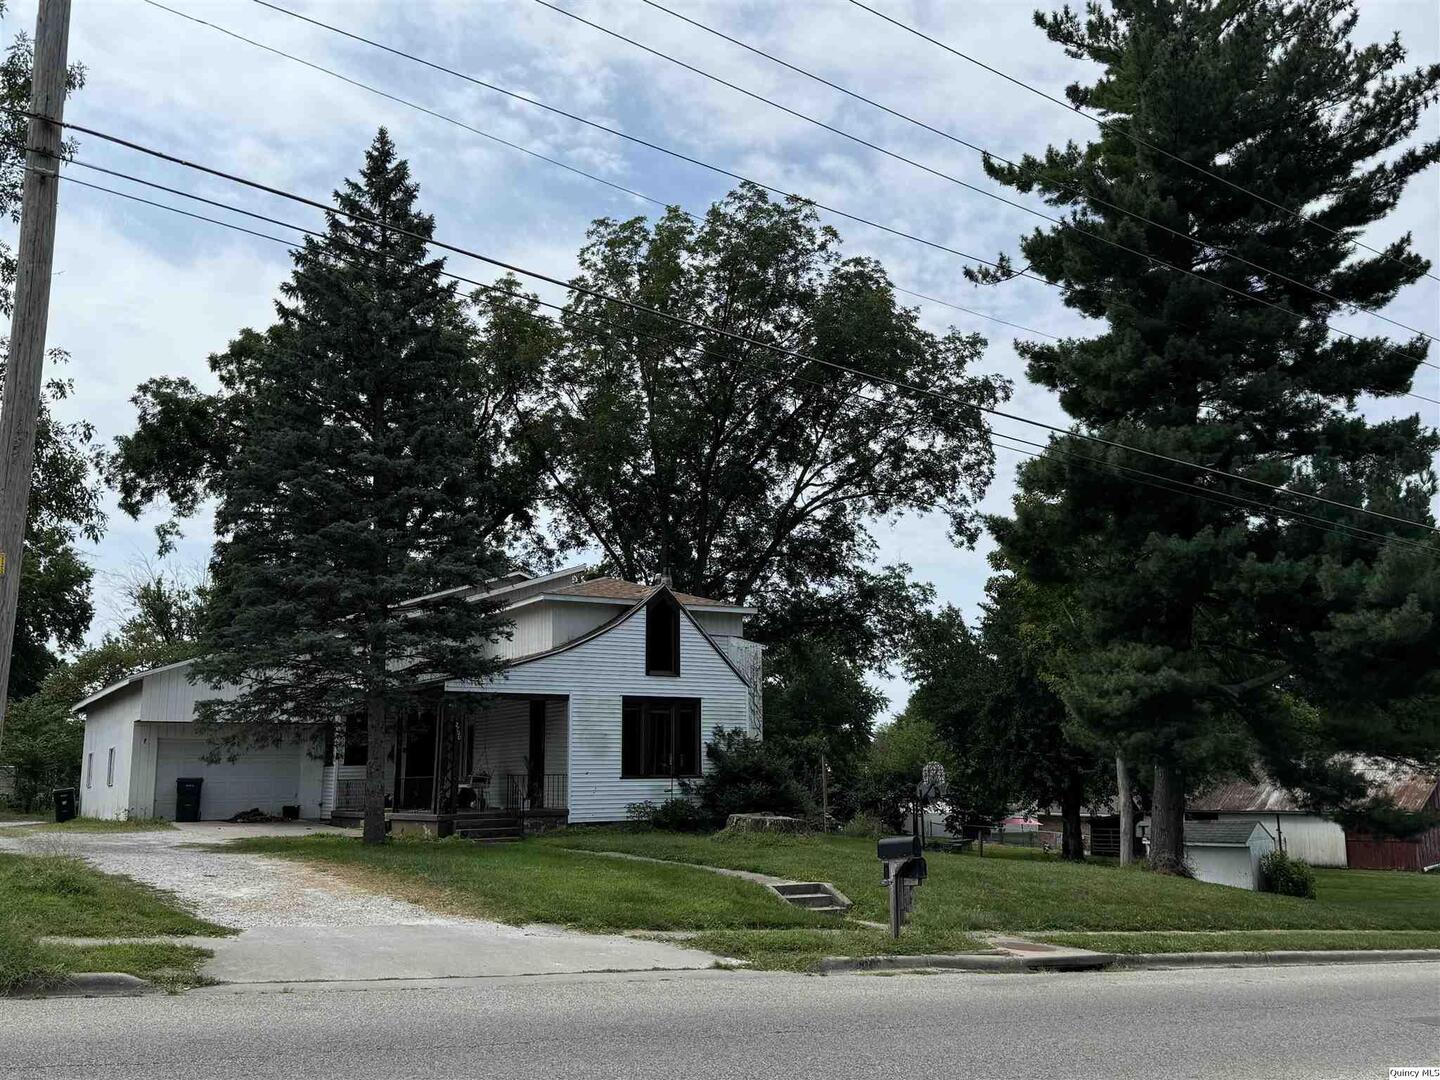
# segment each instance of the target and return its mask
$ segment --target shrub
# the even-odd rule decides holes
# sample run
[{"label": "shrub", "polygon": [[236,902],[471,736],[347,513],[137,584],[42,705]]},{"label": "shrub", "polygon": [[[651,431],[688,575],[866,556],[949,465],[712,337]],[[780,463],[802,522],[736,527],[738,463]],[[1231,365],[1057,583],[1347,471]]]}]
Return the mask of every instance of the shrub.
[{"label": "shrub", "polygon": [[1260,866],[1262,891],[1314,900],[1316,893],[1316,880],[1313,868],[1303,860],[1291,857],[1283,851],[1275,850],[1262,855]]},{"label": "shrub", "polygon": [[696,832],[704,830],[707,823],[703,812],[690,798],[676,797],[659,804],[649,801],[630,804],[626,807],[627,818],[636,825],[667,831],[684,832]]},{"label": "shrub", "polygon": [[695,787],[703,817],[710,827],[721,828],[732,813],[768,813],[806,817],[815,810],[809,792],[793,776],[788,761],[739,729],[717,731],[714,740],[705,748],[710,769]]},{"label": "shrub", "polygon": [[869,838],[875,838],[886,834],[891,831],[884,820],[862,811],[856,814],[839,830],[841,834],[848,837]]}]

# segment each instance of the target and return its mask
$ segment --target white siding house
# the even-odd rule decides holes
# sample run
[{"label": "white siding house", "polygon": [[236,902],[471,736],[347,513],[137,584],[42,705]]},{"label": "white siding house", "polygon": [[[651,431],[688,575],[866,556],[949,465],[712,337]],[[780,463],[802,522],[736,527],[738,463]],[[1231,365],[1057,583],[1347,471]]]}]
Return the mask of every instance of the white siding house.
[{"label": "white siding house", "polygon": [[[499,677],[482,685],[443,679],[426,688],[425,704],[400,718],[396,752],[383,766],[389,799],[397,818],[430,820],[470,812],[512,810],[580,822],[621,820],[630,804],[673,796],[705,768],[704,748],[722,727],[760,733],[761,647],[743,638],[747,609],[610,578],[587,579],[570,570],[534,579],[517,573],[467,591],[469,597],[501,605],[513,628],[508,638],[485,647],[509,662]],[[80,812],[91,817],[174,817],[178,778],[201,777],[201,818],[224,818],[253,807],[275,815],[290,807],[306,818],[349,817],[359,811],[365,769],[363,741],[338,717],[333,734],[299,727],[278,746],[259,747],[210,762],[207,736],[193,724],[197,701],[238,695],[239,688],[195,686],[187,662],[137,674],[100,691],[75,707],[86,719]]]}]

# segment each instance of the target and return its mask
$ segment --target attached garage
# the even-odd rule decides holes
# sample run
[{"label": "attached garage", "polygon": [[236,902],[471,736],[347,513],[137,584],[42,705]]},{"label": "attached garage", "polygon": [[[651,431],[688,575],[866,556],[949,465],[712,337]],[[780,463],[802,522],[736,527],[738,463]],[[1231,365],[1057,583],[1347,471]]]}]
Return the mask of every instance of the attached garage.
[{"label": "attached garage", "polygon": [[157,741],[153,816],[173,820],[176,812],[176,780],[182,777],[202,777],[200,817],[205,820],[225,819],[241,811],[256,808],[278,816],[283,806],[300,804],[301,755],[295,745],[251,750],[236,761],[205,762],[208,743],[202,739],[161,737]]},{"label": "attached garage", "polygon": [[211,744],[205,731],[193,722],[198,698],[233,696],[234,688],[196,686],[190,682],[188,662],[142,672],[103,689],[74,707],[85,717],[85,741],[79,811],[86,817],[175,819],[178,778],[201,777],[200,819],[222,820],[254,807],[279,817],[284,806],[299,806],[301,818],[319,818],[322,811],[323,762],[314,753],[312,731],[298,729],[279,746],[250,747],[233,760],[204,761]]}]

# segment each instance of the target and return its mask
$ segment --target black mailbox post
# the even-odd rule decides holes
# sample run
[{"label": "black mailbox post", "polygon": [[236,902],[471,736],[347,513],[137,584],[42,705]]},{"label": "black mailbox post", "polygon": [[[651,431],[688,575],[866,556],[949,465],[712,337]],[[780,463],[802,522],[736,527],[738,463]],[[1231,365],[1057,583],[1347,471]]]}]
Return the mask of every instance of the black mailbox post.
[{"label": "black mailbox post", "polygon": [[203,777],[183,777],[177,779],[176,821],[185,822],[198,822],[200,818],[201,792]]},{"label": "black mailbox post", "polygon": [[55,822],[64,822],[76,818],[76,790],[72,788],[60,788],[53,791]]},{"label": "black mailbox post", "polygon": [[884,884],[889,887],[890,909],[890,928],[892,937],[899,938],[902,926],[913,906],[913,891],[926,877],[928,872],[920,836],[882,837],[877,843],[877,854],[885,867]]}]

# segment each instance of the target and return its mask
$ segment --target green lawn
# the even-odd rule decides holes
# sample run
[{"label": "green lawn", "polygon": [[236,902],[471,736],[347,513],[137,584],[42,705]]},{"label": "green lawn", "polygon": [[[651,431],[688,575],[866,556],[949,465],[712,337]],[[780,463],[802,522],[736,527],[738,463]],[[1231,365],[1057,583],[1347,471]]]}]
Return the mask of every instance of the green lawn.
[{"label": "green lawn", "polygon": [[533,842],[484,846],[464,841],[399,840],[368,848],[356,838],[317,835],[304,837],[254,837],[217,845],[218,850],[298,857],[361,877],[368,883],[436,909],[516,924],[551,923],[593,932],[636,930],[724,930],[835,925],[835,919],[784,905],[759,885],[697,869],[606,858]]},{"label": "green lawn", "polygon": [[24,829],[25,831],[36,832],[117,833],[168,830],[172,830],[176,827],[170,821],[156,818],[120,819],[105,819],[82,817],[77,817],[64,822],[50,822]]},{"label": "green lawn", "polygon": [[1038,940],[1112,953],[1246,952],[1403,949],[1440,949],[1440,931],[1342,931],[1320,930],[1283,931],[1272,930],[1187,933],[1146,932],[1130,934],[1081,933],[1036,935]]},{"label": "green lawn", "polygon": [[[822,956],[973,952],[987,948],[976,932],[1155,931],[1144,935],[1107,937],[1085,935],[1089,948],[1130,952],[1289,948],[1440,947],[1440,880],[1408,875],[1321,874],[1318,902],[1257,894],[1098,863],[1075,865],[1025,849],[929,856],[930,878],[919,891],[915,918],[900,941],[855,920],[884,921],[887,901],[872,841],[840,837],[696,836],[615,828],[576,828],[515,844],[482,846],[462,841],[402,840],[371,848],[348,836],[257,837],[216,846],[218,850],[272,854],[314,861],[363,884],[441,911],[517,923],[552,923],[588,931],[692,931],[683,943],[764,968],[808,971]],[[788,907],[758,885],[693,867],[606,858],[598,851],[620,851],[670,861],[756,871],[790,879],[829,881],[855,902],[849,920]],[[1331,931],[1324,935],[1234,933],[1269,930]],[[1180,930],[1213,932],[1205,938],[1163,933]],[[1383,929],[1394,934],[1333,933]],[[1379,876],[1368,888],[1360,879]]]},{"label": "green lawn", "polygon": [[39,944],[38,937],[144,937],[160,935],[219,935],[234,932],[186,912],[173,897],[124,877],[101,873],[78,859],[65,856],[0,854],[0,993],[28,984],[47,982],[73,971],[121,971],[148,977],[155,974],[162,984],[172,986],[193,983],[197,966],[207,953],[187,946],[134,944],[81,947]]},{"label": "green lawn", "polygon": [[[1420,929],[1440,930],[1440,878],[1402,873],[1329,871],[1319,874],[1319,899],[1312,901],[1249,892],[1105,864],[1071,864],[1018,849],[998,857],[992,844],[984,854],[929,854],[929,879],[918,891],[913,930],[926,935],[991,930],[1015,932],[1102,930]],[[885,917],[887,900],[872,840],[845,838],[736,835],[699,836],[618,829],[570,829],[539,840],[540,844],[571,849],[616,850],[658,858],[750,870],[794,879],[830,881],[855,903],[854,915],[879,921]]]},{"label": "green lawn", "polygon": [[696,931],[695,936],[678,942],[770,969],[806,970],[823,956],[975,951],[985,946],[970,935],[947,930],[909,934],[898,944],[881,931],[786,905],[760,885],[694,868],[607,858],[537,840],[501,845],[478,845],[463,841],[402,840],[371,848],[350,837],[311,836],[247,838],[215,846],[216,850],[271,854],[306,859],[355,878],[357,882],[441,911],[516,923],[551,923],[592,932],[637,931]]}]

